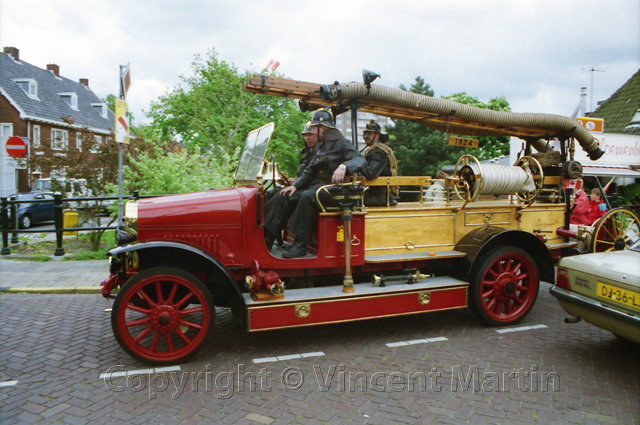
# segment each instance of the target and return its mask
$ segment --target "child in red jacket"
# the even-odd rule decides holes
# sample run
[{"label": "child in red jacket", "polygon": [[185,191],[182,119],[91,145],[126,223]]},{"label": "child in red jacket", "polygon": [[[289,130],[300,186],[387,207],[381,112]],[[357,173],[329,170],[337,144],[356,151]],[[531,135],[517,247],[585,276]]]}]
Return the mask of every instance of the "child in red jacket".
[{"label": "child in red jacket", "polygon": [[598,188],[592,189],[589,203],[590,209],[590,216],[593,224],[606,213],[606,205],[603,200],[602,191]]}]

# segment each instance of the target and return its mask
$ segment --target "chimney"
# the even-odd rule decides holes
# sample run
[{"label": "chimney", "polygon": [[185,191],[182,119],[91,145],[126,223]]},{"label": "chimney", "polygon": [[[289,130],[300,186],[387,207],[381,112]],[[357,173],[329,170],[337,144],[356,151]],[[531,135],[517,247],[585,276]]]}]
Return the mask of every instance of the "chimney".
[{"label": "chimney", "polygon": [[79,83],[83,85],[88,88],[89,88],[89,79],[85,78],[80,78],[79,81]]},{"label": "chimney", "polygon": [[60,77],[59,66],[55,64],[47,64],[47,70],[52,72],[56,77]]},{"label": "chimney", "polygon": [[4,53],[6,53],[12,56],[15,61],[19,61],[19,49],[18,49],[14,47],[4,47]]}]

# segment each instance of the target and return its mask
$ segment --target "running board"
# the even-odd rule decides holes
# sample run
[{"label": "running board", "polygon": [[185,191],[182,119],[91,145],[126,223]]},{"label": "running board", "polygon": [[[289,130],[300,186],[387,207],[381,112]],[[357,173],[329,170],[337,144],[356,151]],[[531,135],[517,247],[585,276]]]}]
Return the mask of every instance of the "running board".
[{"label": "running board", "polygon": [[467,253],[451,250],[445,251],[436,251],[428,252],[406,253],[392,254],[370,255],[365,255],[365,263],[382,263],[406,261],[429,260],[440,260],[446,258],[456,258],[465,257]]},{"label": "running board", "polygon": [[326,324],[421,313],[425,312],[463,308],[467,307],[467,294],[468,282],[449,277],[433,277],[420,280],[411,286],[405,283],[391,283],[384,287],[376,286],[370,283],[354,284],[355,293],[343,293],[341,286],[295,289],[285,291],[283,300],[254,301],[248,293],[243,294],[247,309],[247,328],[248,332]]}]

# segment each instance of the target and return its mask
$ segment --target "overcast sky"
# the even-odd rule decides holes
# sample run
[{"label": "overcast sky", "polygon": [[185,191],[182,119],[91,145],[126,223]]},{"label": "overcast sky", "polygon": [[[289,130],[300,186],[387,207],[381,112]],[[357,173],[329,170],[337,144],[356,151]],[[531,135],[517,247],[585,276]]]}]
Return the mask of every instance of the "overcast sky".
[{"label": "overcast sky", "polygon": [[289,78],[325,84],[340,81],[360,81],[363,67],[382,75],[376,83],[392,87],[411,86],[416,76],[422,76],[438,96],[464,91],[484,101],[497,96],[505,96],[515,112],[543,112],[570,115],[580,100],[580,87],[587,87],[586,111],[596,107],[597,101],[607,99],[640,68],[640,0],[361,0],[323,1],[279,0],[259,1],[239,0],[0,0],[0,45],[18,47],[21,59],[44,69],[51,62],[59,65],[62,76],[72,79],[89,78],[92,90],[101,98],[118,93],[118,65],[131,63],[132,85],[127,99],[137,121],[142,122],[151,102],[180,84],[180,76],[190,76],[195,54],[205,56],[213,48],[220,59],[235,65],[239,71],[264,69],[271,58],[282,63],[277,70]]}]

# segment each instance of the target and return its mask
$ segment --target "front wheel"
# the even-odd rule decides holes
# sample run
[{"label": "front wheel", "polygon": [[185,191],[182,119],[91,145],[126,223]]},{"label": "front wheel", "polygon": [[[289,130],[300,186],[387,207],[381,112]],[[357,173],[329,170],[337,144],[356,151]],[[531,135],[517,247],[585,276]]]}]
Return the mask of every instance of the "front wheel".
[{"label": "front wheel", "polygon": [[507,246],[492,249],[478,259],[478,267],[475,267],[470,278],[469,304],[473,311],[489,324],[493,326],[504,326],[518,322],[527,315],[535,303],[539,290],[539,275],[536,263],[528,253],[521,249]]},{"label": "front wheel", "polygon": [[19,220],[20,227],[24,229],[29,229],[31,226],[31,218],[29,214],[25,214],[21,216]]},{"label": "front wheel", "polygon": [[120,290],[114,303],[111,318],[112,326],[116,339],[122,348],[133,357],[148,363],[159,364],[173,363],[181,361],[194,354],[208,338],[213,327],[214,305],[210,292],[200,280],[192,274],[176,268],[166,267],[157,267],[140,272],[129,280]]}]

